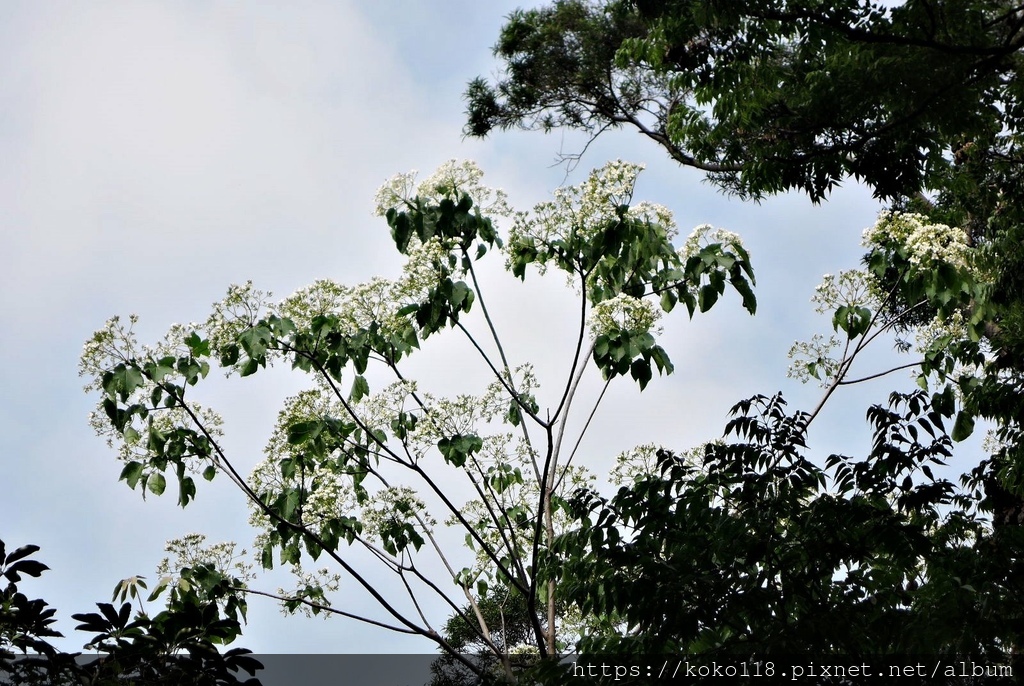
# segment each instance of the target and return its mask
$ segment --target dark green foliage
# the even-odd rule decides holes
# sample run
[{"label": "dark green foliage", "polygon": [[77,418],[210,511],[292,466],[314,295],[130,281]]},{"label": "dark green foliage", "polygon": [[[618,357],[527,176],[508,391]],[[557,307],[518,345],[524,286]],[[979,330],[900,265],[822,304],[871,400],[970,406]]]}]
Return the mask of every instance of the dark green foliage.
[{"label": "dark green foliage", "polygon": [[482,137],[495,128],[575,128],[596,135],[610,127],[632,126],[656,142],[680,163],[706,170],[722,187],[751,197],[799,188],[818,201],[849,175],[865,180],[880,197],[897,198],[935,187],[949,170],[951,153],[969,141],[990,141],[1017,127],[1022,111],[1017,67],[1024,34],[1018,12],[1006,1],[907,2],[892,10],[861,0],[824,3],[801,0],[722,2],[715,0],[613,0],[599,3],[560,0],[546,7],[512,13],[494,50],[505,70],[493,85],[479,78],[468,87],[468,133]]},{"label": "dark green foliage", "polygon": [[[431,666],[432,678],[430,686],[463,686],[480,682],[479,673],[490,674],[495,683],[500,683],[504,666],[494,651],[504,653],[516,646],[531,644],[534,640],[534,627],[526,599],[521,593],[509,588],[491,588],[477,600],[478,609],[487,626],[492,628],[490,635],[491,646],[482,634],[473,608],[467,606],[448,619],[443,630],[444,636],[453,649],[470,658],[480,668],[476,673],[450,655],[440,656]],[[536,660],[536,656],[527,655],[509,656],[510,665],[516,672]]]},{"label": "dark green foliage", "polygon": [[[237,594],[238,581],[224,577],[209,567],[182,570],[182,583],[172,590],[166,609],[152,617],[124,602],[119,608],[109,603],[97,603],[98,612],[71,615],[80,623],[76,629],[96,635],[84,646],[97,654],[83,660],[80,653],[63,653],[48,643],[47,639],[63,636],[52,628],[56,611],[42,599],[30,600],[17,589],[23,575],[37,577],[49,567],[28,557],[40,549],[30,544],[5,555],[5,545],[0,539],[0,574],[8,583],[0,597],[0,682],[13,677],[13,683],[53,686],[65,684],[189,684],[223,686],[242,683],[258,686],[260,680],[250,677],[263,666],[246,649],[236,648],[220,654],[216,647],[231,643],[241,632],[240,619],[244,619],[245,601]],[[122,582],[114,595],[138,597],[134,585],[129,592]],[[149,599],[154,599],[163,589],[158,589]]]},{"label": "dark green foliage", "polygon": [[[893,406],[868,412],[876,436],[870,455],[858,460],[833,456],[821,467],[803,458],[804,417],[784,415],[777,400],[742,404],[730,430],[740,443],[709,447],[704,465],[688,465],[665,453],[662,473],[605,501],[591,495],[579,504],[597,523],[563,540],[566,562],[559,579],[583,608],[601,614],[624,612],[624,632],[592,636],[584,646],[591,651],[708,652],[736,650],[984,652],[1021,644],[1021,532],[1024,521],[1024,248],[1024,160],[1020,148],[1024,16],[1019,5],[1001,0],[910,0],[895,7],[866,1],[561,0],[511,15],[494,50],[504,70],[492,84],[478,78],[468,87],[468,134],[485,135],[495,128],[576,129],[595,136],[614,126],[635,127],[680,163],[704,170],[724,190],[755,198],[788,190],[803,190],[816,203],[849,177],[863,181],[897,210],[918,212],[967,232],[972,250],[968,268],[913,269],[913,257],[898,245],[880,245],[865,257],[865,266],[883,287],[881,312],[854,305],[834,312],[833,326],[852,340],[865,337],[878,320],[897,315],[896,331],[962,315],[967,338],[940,337],[923,355],[919,384],[938,393],[893,397]],[[961,488],[934,476],[935,461],[974,432],[980,418],[994,422],[1002,447],[963,478]],[[700,308],[716,299],[713,281],[698,289]],[[614,341],[600,341],[595,354],[609,355]]]},{"label": "dark green foliage", "polygon": [[875,435],[870,453],[860,460],[833,454],[821,468],[805,457],[806,413],[787,414],[781,397],[756,397],[738,404],[726,431],[735,442],[707,445],[702,461],[695,465],[666,452],[659,453],[659,472],[607,499],[584,493],[575,502],[582,526],[559,543],[567,555],[559,574],[562,589],[585,612],[622,618],[620,629],[586,636],[582,648],[591,653],[740,655],[835,654],[854,657],[884,654],[977,655],[1005,658],[1004,648],[1021,643],[1024,619],[1017,597],[1024,591],[1024,527],[989,527],[981,516],[987,504],[977,488],[961,489],[933,472],[950,453],[951,440],[942,427],[950,414],[936,408],[924,392],[907,395],[893,394],[888,407],[873,406],[867,414]]}]

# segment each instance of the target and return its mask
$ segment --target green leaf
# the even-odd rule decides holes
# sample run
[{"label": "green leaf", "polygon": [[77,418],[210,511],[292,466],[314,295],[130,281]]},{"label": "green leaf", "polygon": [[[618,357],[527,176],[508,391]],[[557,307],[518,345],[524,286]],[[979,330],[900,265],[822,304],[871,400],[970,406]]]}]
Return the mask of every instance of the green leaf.
[{"label": "green leaf", "polygon": [[644,390],[652,377],[652,372],[650,362],[641,358],[638,358],[632,362],[630,369],[632,378],[638,382],[641,390]]},{"label": "green leaf", "polygon": [[973,433],[975,426],[975,420],[973,415],[965,411],[960,411],[957,415],[951,436],[954,441],[960,442],[968,438]]},{"label": "green leaf", "polygon": [[407,304],[399,309],[396,314],[400,317],[404,317],[415,313],[419,310],[420,306],[419,304]]},{"label": "green leaf", "polygon": [[354,380],[349,399],[350,403],[357,403],[364,397],[369,394],[369,388],[368,383],[363,375],[357,375]]},{"label": "green leaf", "polygon": [[136,486],[144,470],[144,464],[136,461],[132,461],[125,465],[120,475],[119,480],[125,480],[131,489],[135,489]]},{"label": "green leaf", "polygon": [[189,337],[186,338],[185,342],[193,356],[201,356],[210,355],[209,340],[203,340],[196,332],[192,332]]},{"label": "green leaf", "polygon": [[289,425],[287,431],[287,440],[290,445],[299,445],[307,442],[315,438],[319,435],[323,427],[322,423],[314,420],[310,421],[299,422]]},{"label": "green leaf", "polygon": [[671,312],[677,302],[677,296],[670,290],[666,290],[661,293],[660,300],[660,304],[663,311],[667,312]]},{"label": "green leaf", "polygon": [[702,313],[707,312],[716,302],[719,296],[719,291],[715,286],[710,284],[702,287],[699,292],[698,299],[698,307]]},{"label": "green leaf", "polygon": [[261,565],[263,568],[268,570],[273,569],[274,565],[273,552],[273,546],[269,544],[265,545],[261,551]]},{"label": "green leaf", "polygon": [[158,496],[164,493],[166,486],[166,480],[162,473],[153,473],[148,480],[148,487],[151,492]]}]

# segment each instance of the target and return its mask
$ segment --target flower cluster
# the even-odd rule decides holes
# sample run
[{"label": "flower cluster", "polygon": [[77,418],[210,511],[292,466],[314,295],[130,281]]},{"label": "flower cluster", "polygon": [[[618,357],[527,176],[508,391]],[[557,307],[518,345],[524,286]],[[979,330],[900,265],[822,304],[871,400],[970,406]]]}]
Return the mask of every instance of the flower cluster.
[{"label": "flower cluster", "polygon": [[[297,581],[294,589],[290,590],[279,587],[276,592],[286,600],[282,604],[282,614],[288,615],[294,611],[288,608],[287,598],[303,598],[312,602],[326,603],[326,594],[336,592],[340,589],[341,581],[341,575],[330,571],[327,567],[318,569],[312,572],[307,572],[298,564],[291,566],[291,572]],[[311,617],[319,613],[307,604],[300,604],[297,610],[307,617]],[[335,615],[330,612],[325,612],[320,615],[326,620]]]},{"label": "flower cluster", "polygon": [[[287,488],[302,486],[307,497],[303,505],[303,518],[313,531],[320,534],[320,521],[330,518],[349,515],[357,509],[357,500],[349,478],[332,470],[330,464],[317,465],[308,463],[306,468],[288,477],[283,474],[280,466],[283,460],[303,457],[302,448],[288,441],[288,428],[300,422],[341,415],[339,404],[330,402],[328,395],[319,388],[302,392],[287,399],[264,451],[265,458],[255,466],[248,479],[248,485],[256,494],[280,492]],[[250,525],[258,530],[268,532],[274,528],[270,518],[255,503],[250,503]],[[256,547],[262,547],[258,540]]]},{"label": "flower cluster", "polygon": [[[535,509],[540,493],[538,479],[521,476],[532,472],[527,456],[520,451],[507,456],[490,472],[507,471],[521,475],[504,488],[492,490],[487,505],[480,499],[471,500],[460,509],[461,515],[492,550],[507,553],[512,546],[521,560],[532,544],[534,532],[532,525],[516,525],[517,518]],[[594,475],[585,466],[567,465],[562,469],[556,484],[557,494],[562,497],[582,489],[593,489],[596,482]],[[464,576],[494,581],[498,578],[492,561],[485,551],[474,547],[476,555],[474,565],[463,572]],[[557,534],[564,532],[575,522],[564,509],[557,509],[553,514],[553,524]],[[496,528],[494,512],[506,513],[504,531]],[[457,518],[453,515],[446,520],[446,525],[453,526],[457,524]]]},{"label": "flower cluster", "polygon": [[943,320],[937,317],[916,330],[914,349],[920,353],[927,353],[939,340],[944,340],[947,344],[952,341],[963,341],[969,339],[968,329],[962,313],[958,311]]},{"label": "flower cluster", "polygon": [[425,503],[408,487],[389,487],[376,492],[371,500],[363,510],[364,535],[380,541],[382,530],[395,522],[415,522],[415,528],[426,534],[432,533],[436,521],[429,514]]},{"label": "flower cluster", "polygon": [[874,225],[865,230],[863,237],[863,246],[870,248],[892,248],[905,250],[909,262],[923,269],[931,268],[939,264],[949,264],[961,268],[969,266],[969,253],[970,249],[968,236],[963,230],[942,224],[930,223],[927,217],[919,214],[891,212],[882,212]]},{"label": "flower cluster", "polygon": [[483,173],[474,161],[449,160],[443,164],[432,174],[420,183],[416,184],[417,171],[396,175],[383,184],[378,190],[375,197],[375,214],[384,217],[391,208],[400,211],[408,206],[415,197],[435,204],[446,198],[458,202],[463,194],[469,195],[482,212],[495,216],[511,216],[512,212],[507,202],[507,196],[504,191],[484,186],[481,182]]},{"label": "flower cluster", "polygon": [[181,569],[194,568],[199,565],[207,565],[226,576],[231,576],[245,583],[254,580],[253,565],[244,558],[249,554],[244,549],[236,552],[236,543],[228,542],[206,545],[206,535],[193,533],[167,541],[164,550],[172,556],[162,559],[157,568],[157,574],[162,575],[161,582],[171,586],[179,582]]},{"label": "flower cluster", "polygon": [[530,402],[539,386],[532,364],[527,363],[517,367],[510,373],[506,371],[500,372],[505,382],[504,384],[496,379],[489,384],[485,393],[480,400],[480,404],[484,418],[491,421],[503,415],[506,411],[511,400],[506,384],[515,391],[524,402]]},{"label": "flower cluster", "polygon": [[810,342],[797,341],[789,350],[788,357],[793,361],[788,368],[787,377],[796,379],[802,383],[807,383],[812,378],[820,380],[823,387],[827,387],[839,369],[841,362],[833,356],[834,352],[838,347],[840,342],[835,335],[831,335],[826,340],[822,334],[814,334]]},{"label": "flower cluster", "polygon": [[300,330],[309,327],[313,319],[317,317],[341,312],[347,309],[347,304],[353,293],[353,288],[329,279],[319,279],[310,285],[300,289],[280,302],[277,309],[280,315],[291,319]]},{"label": "flower cluster", "polygon": [[[637,176],[645,168],[641,165],[614,160],[591,172],[586,181],[578,185],[563,187],[555,191],[553,200],[537,204],[532,213],[517,213],[509,237],[508,246],[511,251],[517,245],[526,243],[547,246],[559,241],[568,242],[574,239],[589,240],[615,220],[620,207],[631,203]],[[671,212],[663,206],[645,202],[629,207],[629,216],[661,226],[670,240],[677,232]],[[541,259],[537,266],[542,272],[545,267]]]},{"label": "flower cluster", "polygon": [[696,227],[688,236],[678,251],[681,258],[684,262],[697,254],[705,247],[712,244],[719,244],[727,249],[736,247],[744,249],[742,241],[739,235],[730,231],[712,226],[707,223]]},{"label": "flower cluster", "polygon": [[[194,324],[173,324],[160,342],[151,346],[140,346],[133,329],[140,319],[134,314],[129,316],[127,326],[116,316],[108,319],[102,328],[96,331],[85,344],[79,362],[79,376],[91,376],[91,382],[85,386],[85,391],[103,393],[103,379],[105,374],[120,365],[135,361],[154,361],[166,356],[181,356],[189,354],[184,338],[204,327]],[[189,412],[182,406],[152,408],[144,426],[137,416],[120,432],[113,426],[102,406],[102,396],[95,409],[89,416],[89,423],[97,435],[104,439],[110,448],[117,450],[119,459],[125,462],[138,461],[147,463],[151,454],[146,441],[142,440],[144,432],[151,430],[166,435],[178,427],[206,434],[215,440],[223,435],[223,421],[218,413],[195,402],[189,402]],[[128,404],[148,405],[156,384],[144,378],[127,400]],[[190,469],[199,472],[208,464],[191,455],[183,459]],[[169,381],[180,374],[171,369],[164,379]],[[154,469],[147,467],[146,473],[152,473]]]},{"label": "flower cluster", "polygon": [[231,285],[225,298],[213,304],[211,313],[203,327],[209,339],[211,351],[218,355],[228,346],[237,342],[239,335],[253,326],[268,313],[268,304],[272,294],[255,288],[251,280],[241,285],[235,284]]},{"label": "flower cluster", "polygon": [[[657,452],[662,447],[652,443],[640,445],[619,454],[616,458],[616,463],[609,474],[609,482],[615,486],[630,486],[641,481],[657,476],[659,472]],[[676,455],[691,466],[696,467],[701,465],[707,444],[701,444]],[[722,443],[720,438],[715,443]]]},{"label": "flower cluster", "polygon": [[595,337],[617,331],[625,331],[631,334],[660,333],[660,329],[655,326],[663,313],[647,300],[623,294],[611,298],[600,302],[595,305],[591,314],[590,325],[591,332]]},{"label": "flower cluster", "polygon": [[131,313],[127,327],[118,315],[110,318],[85,342],[79,361],[79,376],[88,376],[92,378],[91,382],[84,387],[85,392],[102,391],[102,377],[103,373],[131,357],[140,349],[133,329],[138,320],[138,316]]},{"label": "flower cluster", "polygon": [[867,273],[861,269],[841,271],[838,275],[828,274],[823,275],[822,281],[816,288],[811,300],[815,305],[815,311],[820,314],[831,313],[842,306],[855,307],[867,307],[873,310],[878,309],[878,302],[875,288]]}]

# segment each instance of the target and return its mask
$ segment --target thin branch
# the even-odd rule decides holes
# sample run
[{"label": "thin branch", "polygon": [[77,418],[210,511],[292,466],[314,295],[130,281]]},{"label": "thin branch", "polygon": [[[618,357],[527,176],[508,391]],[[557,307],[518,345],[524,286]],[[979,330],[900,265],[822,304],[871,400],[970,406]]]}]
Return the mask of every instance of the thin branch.
[{"label": "thin branch", "polygon": [[234,587],[230,589],[248,594],[262,596],[283,602],[290,601],[295,601],[313,609],[330,613],[396,632],[415,635],[422,633],[416,630],[396,626],[344,611],[303,598],[286,596],[244,587]]},{"label": "thin branch", "polygon": [[[470,275],[475,293],[499,355],[505,370],[509,378],[508,388],[513,395],[514,399],[518,400],[519,395],[514,386],[515,382],[511,367],[508,361],[502,344],[485,302],[476,274],[473,263],[465,249],[462,249],[463,257],[468,262]],[[532,442],[525,422],[519,422],[527,446],[532,448]],[[539,479],[539,467],[530,457],[533,464],[535,474]],[[532,457],[532,449],[530,453]]]},{"label": "thin branch", "polygon": [[515,391],[504,378],[483,350],[477,341],[461,322],[457,322],[456,325],[466,336],[477,351],[479,352],[494,375],[517,404],[526,414],[537,422],[542,427],[547,428],[548,424],[543,420],[524,403]]},{"label": "thin branch", "polygon": [[924,360],[906,364],[892,368],[888,370],[854,380],[845,381],[841,381],[836,385],[851,385],[871,380],[882,377],[894,372],[914,367],[917,367],[923,364]]},{"label": "thin branch", "polygon": [[184,403],[180,403],[183,409],[200,429],[218,455],[223,464],[235,478],[235,483],[242,489],[244,494],[271,520],[283,524],[304,536],[308,536],[325,552],[333,559],[389,613],[413,632],[430,638],[443,647],[448,644],[434,632],[429,632],[409,620],[395,608],[365,579],[335,551],[330,549],[319,535],[307,528],[282,517],[265,504],[247,484],[227,458],[226,455],[192,408]]},{"label": "thin branch", "polygon": [[569,467],[589,427],[606,392],[610,385],[611,377],[606,381],[587,419],[567,460],[562,468],[562,472],[555,485],[556,490],[561,489],[561,483],[568,472]]},{"label": "thin branch", "polygon": [[[588,272],[580,271],[580,319],[576,345],[565,389],[557,407],[554,412],[554,419],[557,420],[571,400],[586,365],[581,359],[580,355],[586,335],[587,298],[586,291]],[[586,357],[589,358],[593,350],[593,342],[591,348]],[[565,409],[566,417],[569,410]],[[565,417],[562,417],[563,425]]]}]

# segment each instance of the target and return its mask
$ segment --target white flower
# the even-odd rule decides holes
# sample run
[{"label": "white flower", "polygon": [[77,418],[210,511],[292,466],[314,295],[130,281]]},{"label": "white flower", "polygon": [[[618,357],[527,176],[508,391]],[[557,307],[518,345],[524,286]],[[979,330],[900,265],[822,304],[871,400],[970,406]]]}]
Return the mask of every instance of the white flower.
[{"label": "white flower", "polygon": [[[531,213],[517,213],[506,247],[510,250],[519,245],[532,244],[543,248],[557,241],[569,241],[576,238],[588,241],[615,220],[620,207],[631,203],[636,179],[644,166],[615,160],[592,172],[582,184],[560,188],[555,191],[553,200],[537,204]],[[675,235],[676,228],[670,211],[665,207],[649,203],[640,203],[630,208],[629,215],[661,225],[670,238]],[[536,265],[543,271],[543,259]]]},{"label": "white flower", "polygon": [[[627,486],[659,475],[657,452],[661,447],[652,443],[640,445],[619,454],[616,459],[616,464],[609,474],[609,482],[616,486]],[[684,451],[676,456],[691,466],[697,468],[701,465],[707,444],[705,443]],[[721,438],[714,442],[722,445]]]},{"label": "white flower", "polygon": [[968,267],[970,249],[968,236],[963,230],[942,224],[929,223],[928,218],[919,214],[890,212],[882,212],[874,225],[865,230],[863,237],[863,246],[871,248],[892,246],[904,248],[911,263],[924,269],[931,268],[941,263],[949,264],[961,268]]},{"label": "white flower", "polygon": [[102,375],[124,361],[134,356],[140,348],[132,327],[138,322],[138,315],[131,314],[127,328],[121,321],[121,317],[116,316],[109,318],[101,329],[97,330],[84,345],[79,361],[79,376],[90,376],[93,380],[83,388],[87,391],[102,391]]},{"label": "white flower", "polygon": [[726,249],[735,247],[744,248],[740,235],[727,230],[713,227],[709,223],[698,226],[689,234],[682,247],[677,251],[684,262],[698,253],[705,247],[712,244],[720,244]]},{"label": "white flower", "polygon": [[348,301],[352,296],[353,288],[329,279],[320,279],[308,286],[300,289],[280,302],[278,309],[281,315],[291,319],[299,329],[309,328],[314,317],[340,313],[346,306]]},{"label": "white flower", "polygon": [[867,307],[873,310],[877,310],[878,304],[876,293],[868,274],[862,270],[857,269],[842,271],[838,275],[824,274],[822,281],[816,288],[811,300],[815,305],[815,309],[819,314],[830,313],[843,306],[854,307]]},{"label": "white flower", "polygon": [[[241,285],[235,284],[231,285],[225,298],[213,304],[213,309],[204,326],[209,338],[211,351],[218,354],[226,347],[237,342],[240,334],[253,326],[261,319],[269,313],[267,305],[272,294],[256,289],[251,280]],[[273,358],[268,352],[268,360]]]},{"label": "white flower", "polygon": [[624,294],[620,294],[614,297],[596,304],[593,309],[590,321],[590,327],[592,335],[597,336],[619,330],[626,331],[632,334],[658,332],[655,325],[663,313],[649,301]]},{"label": "white flower", "polygon": [[820,380],[822,387],[827,387],[832,379],[839,370],[840,360],[833,358],[833,352],[838,348],[840,341],[832,334],[827,340],[820,334],[814,334],[810,342],[795,342],[787,356],[793,360],[787,372],[788,377],[797,379],[802,383],[807,383],[812,378]]},{"label": "white flower", "polygon": [[363,511],[364,534],[368,537],[380,540],[382,530],[393,522],[404,522],[413,523],[414,528],[425,534],[431,534],[436,523],[427,511],[426,505],[410,487],[389,487],[376,492]]},{"label": "white flower", "polygon": [[193,533],[167,541],[165,545],[165,552],[170,553],[173,557],[165,557],[157,566],[157,573],[167,580],[169,585],[175,584],[180,577],[180,571],[185,568],[193,568],[199,565],[208,565],[222,574],[234,577],[245,583],[256,578],[252,570],[253,565],[244,559],[248,553],[244,549],[236,552],[236,544],[231,541],[206,545],[206,535]]},{"label": "white flower", "polygon": [[415,181],[417,172],[395,175],[378,189],[375,199],[375,215],[385,216],[390,209],[401,211],[416,197],[435,204],[445,198],[458,202],[463,194],[469,195],[482,213],[495,216],[511,216],[512,212],[507,203],[507,197],[504,191],[484,186],[481,182],[483,173],[474,161],[467,160],[449,160],[443,164],[432,174],[416,186]]}]

